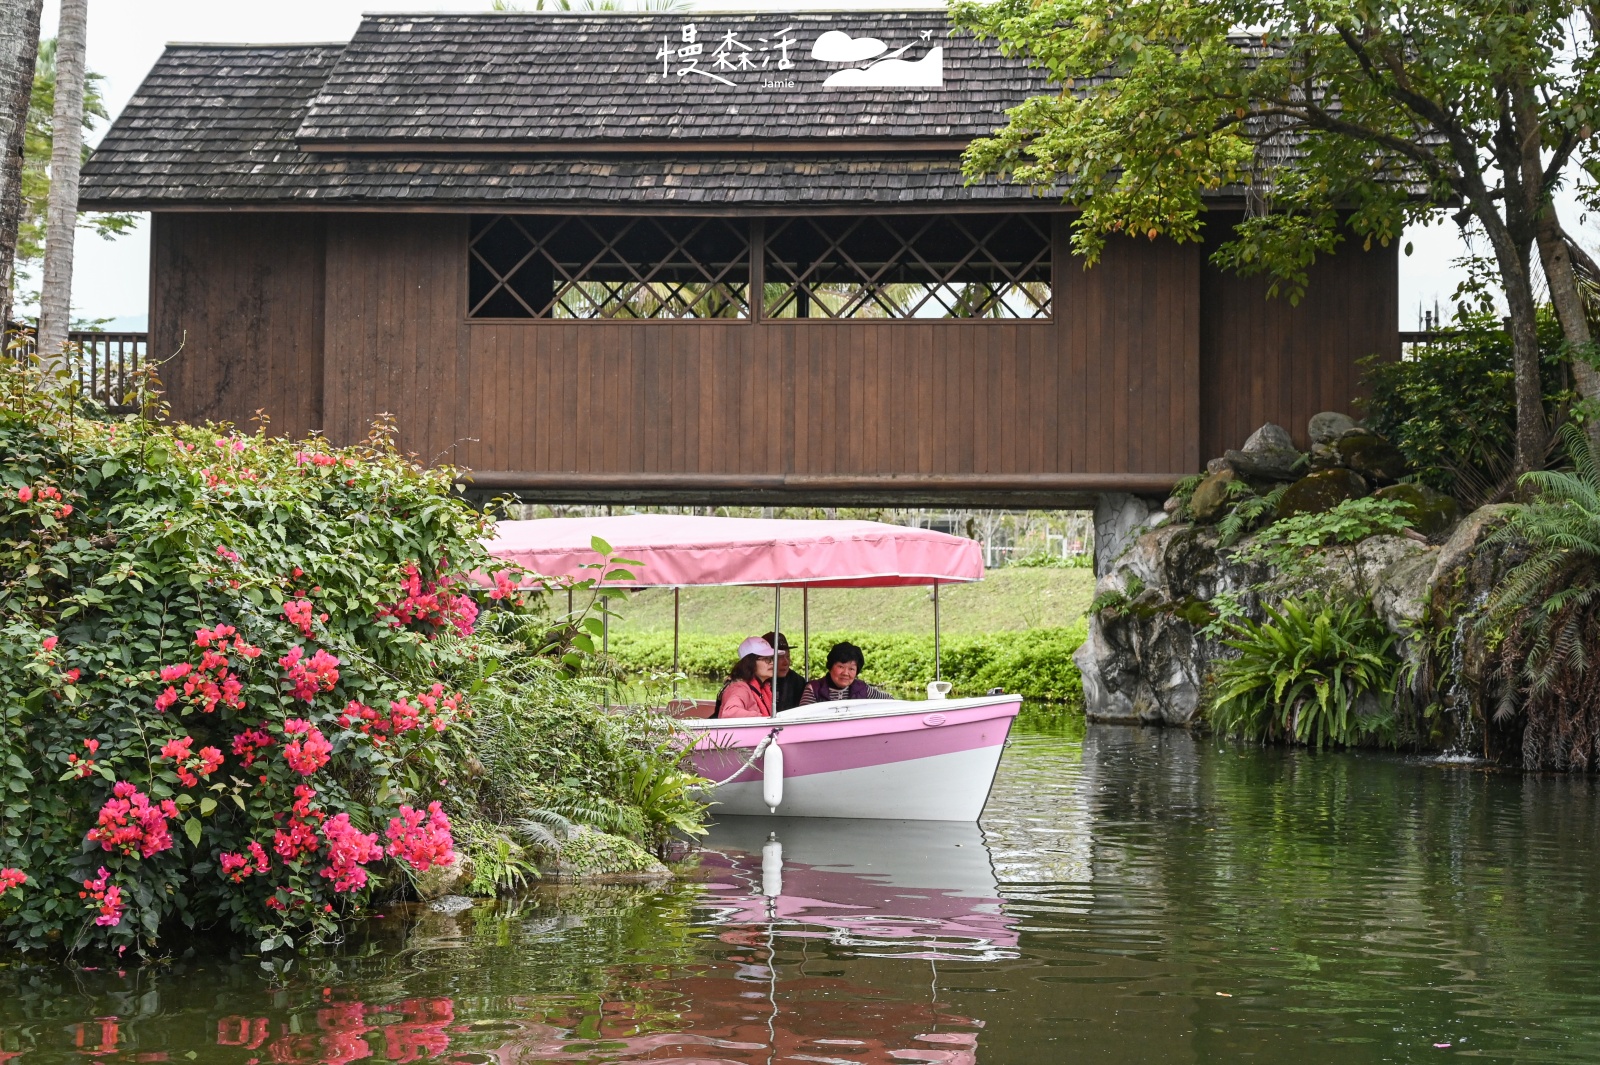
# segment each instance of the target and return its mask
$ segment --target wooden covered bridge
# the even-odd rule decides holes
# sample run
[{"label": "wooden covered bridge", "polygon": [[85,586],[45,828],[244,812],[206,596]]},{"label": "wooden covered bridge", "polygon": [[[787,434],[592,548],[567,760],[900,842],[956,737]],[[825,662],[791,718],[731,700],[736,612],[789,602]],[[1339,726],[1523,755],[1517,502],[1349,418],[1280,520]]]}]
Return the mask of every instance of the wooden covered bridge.
[{"label": "wooden covered bridge", "polygon": [[[395,415],[402,445],[426,460],[471,468],[476,484],[552,501],[608,501],[1079,505],[1106,491],[1157,494],[1266,420],[1301,431],[1312,412],[1350,406],[1362,356],[1398,353],[1395,252],[1347,250],[1315,267],[1310,293],[1296,308],[1209,263],[1208,246],[1116,239],[1093,270],[1074,260],[1060,203],[999,182],[963,183],[957,157],[968,141],[1001,125],[1005,108],[1046,87],[1034,73],[949,30],[940,12],[368,15],[350,43],[291,45],[171,44],[85,169],[84,207],[153,212],[150,342],[177,417],[247,422],[261,409],[275,432],[357,440],[380,412]],[[1219,197],[1216,232],[1241,205]]]}]

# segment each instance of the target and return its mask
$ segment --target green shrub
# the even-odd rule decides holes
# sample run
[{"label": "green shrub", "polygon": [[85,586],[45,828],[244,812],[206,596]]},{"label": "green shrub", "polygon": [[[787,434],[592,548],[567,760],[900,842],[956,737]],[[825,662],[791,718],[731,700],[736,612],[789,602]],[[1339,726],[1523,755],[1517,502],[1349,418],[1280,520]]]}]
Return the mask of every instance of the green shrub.
[{"label": "green shrub", "polygon": [[[1513,467],[1515,419],[1511,341],[1494,314],[1470,313],[1457,316],[1454,329],[1431,345],[1414,348],[1406,361],[1367,358],[1363,382],[1369,396],[1364,405],[1369,427],[1393,441],[1424,484],[1455,495],[1470,509],[1509,489]],[[1568,400],[1562,332],[1552,312],[1541,310],[1538,326],[1547,417],[1555,415]]]},{"label": "green shrub", "polygon": [[[1032,700],[1074,702],[1082,699],[1081,679],[1071,657],[1086,636],[1082,625],[1069,628],[1036,629],[943,639],[941,650],[942,675],[953,684],[953,695],[979,695],[997,686]],[[812,674],[820,675],[829,648],[840,640],[860,645],[868,666],[862,675],[872,683],[902,695],[920,694],[934,675],[932,634],[837,633],[811,636]],[[669,673],[672,667],[672,633],[618,633],[611,638],[611,653],[621,671],[636,675]],[[688,676],[716,681],[728,676],[737,639],[685,634],[680,641],[679,669]],[[793,656],[797,669],[803,659],[796,638]]]},{"label": "green shrub", "polygon": [[[1387,739],[1392,731],[1392,702],[1400,665],[1392,637],[1363,600],[1336,606],[1326,601],[1301,602],[1289,600],[1278,609],[1266,609],[1266,621],[1239,620],[1230,624],[1227,643],[1239,656],[1219,662],[1209,703],[1209,721],[1221,732],[1263,741],[1291,740],[1320,747],[1330,743],[1348,745],[1370,739]],[[1358,704],[1368,696],[1376,707],[1373,713],[1358,713]]]},{"label": "green shrub", "polygon": [[1490,541],[1526,549],[1526,553],[1489,597],[1480,623],[1499,639],[1497,651],[1503,697],[1494,717],[1497,724],[1508,725],[1520,710],[1527,716],[1523,740],[1523,764],[1530,769],[1594,769],[1600,766],[1600,588],[1600,454],[1576,426],[1563,426],[1566,448],[1574,460],[1574,470],[1528,473],[1522,482],[1538,491],[1534,502],[1513,507],[1507,523]]},{"label": "green shrub", "polygon": [[[628,805],[637,766],[662,761],[652,723],[616,724],[591,703],[565,663],[540,651],[552,626],[505,583],[482,588],[464,575],[502,570],[484,551],[485,519],[455,496],[450,469],[423,470],[395,451],[382,431],[352,449],[145,420],[97,421],[80,416],[71,387],[11,360],[0,362],[0,870],[0,935],[15,948],[133,947],[144,951],[177,928],[245,933],[263,950],[324,939],[380,891],[450,859],[452,816],[466,846],[498,853],[497,825],[521,813],[516,803],[579,793]],[[645,813],[630,805],[642,836],[652,831]],[[488,778],[481,754],[511,783]]]}]

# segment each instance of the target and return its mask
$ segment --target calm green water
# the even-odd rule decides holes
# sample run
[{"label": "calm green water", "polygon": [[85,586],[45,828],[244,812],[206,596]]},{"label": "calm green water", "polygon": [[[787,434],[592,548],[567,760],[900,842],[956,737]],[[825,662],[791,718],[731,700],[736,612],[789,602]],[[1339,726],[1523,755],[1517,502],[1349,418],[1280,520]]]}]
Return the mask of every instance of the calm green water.
[{"label": "calm green water", "polygon": [[194,957],[140,970],[14,969],[0,972],[0,1061],[405,1062],[962,1063],[1103,1062],[1404,1062],[1465,1055],[1508,1061],[1600,1061],[1600,793],[1592,780],[1518,777],[1401,758],[1240,750],[1174,733],[1106,728],[1033,730],[1014,738],[982,827],[781,820],[725,825],[710,840],[703,882],[664,889],[549,889],[519,904],[484,907],[460,918],[392,913],[360,930],[342,952],[273,975],[249,958]]}]

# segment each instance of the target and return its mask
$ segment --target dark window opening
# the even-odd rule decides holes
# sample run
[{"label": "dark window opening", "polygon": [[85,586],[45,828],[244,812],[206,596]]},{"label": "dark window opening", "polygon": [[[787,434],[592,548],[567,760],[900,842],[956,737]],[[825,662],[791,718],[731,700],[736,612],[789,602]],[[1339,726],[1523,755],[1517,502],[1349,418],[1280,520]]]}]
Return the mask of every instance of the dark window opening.
[{"label": "dark window opening", "polygon": [[769,223],[766,240],[763,315],[775,318],[1049,318],[1051,313],[1050,221],[1048,216],[1010,215],[883,216],[798,218]]},{"label": "dark window opening", "polygon": [[744,221],[719,219],[598,217],[588,218],[501,215],[473,217],[469,245],[469,318],[654,319],[746,318],[749,314],[749,235]]}]

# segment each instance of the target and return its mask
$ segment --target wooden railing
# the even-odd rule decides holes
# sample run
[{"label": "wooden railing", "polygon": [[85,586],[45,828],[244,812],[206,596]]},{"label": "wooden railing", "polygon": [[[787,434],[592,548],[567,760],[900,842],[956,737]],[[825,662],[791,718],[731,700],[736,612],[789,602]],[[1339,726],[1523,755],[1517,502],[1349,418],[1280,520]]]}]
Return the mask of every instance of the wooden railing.
[{"label": "wooden railing", "polygon": [[[138,408],[131,398],[148,357],[148,334],[143,332],[71,331],[68,340],[82,351],[82,356],[77,365],[79,380],[84,393],[114,413],[132,413]],[[7,348],[16,335],[24,338],[23,351],[33,351],[31,330],[14,328],[6,331]]]}]

